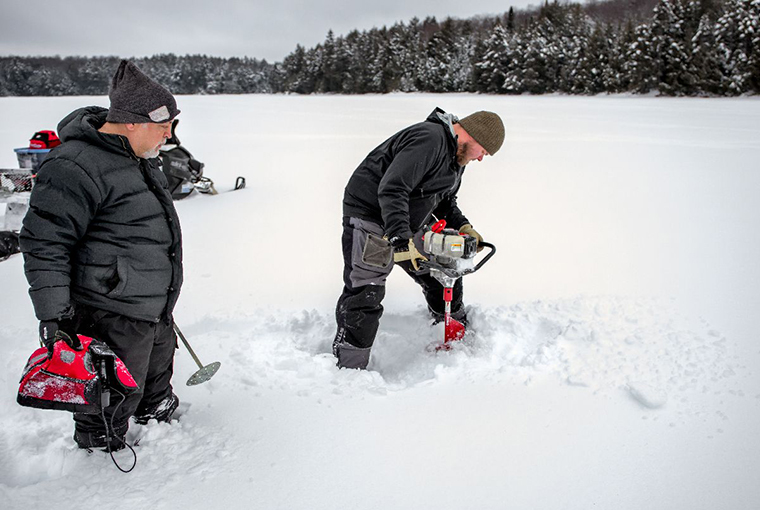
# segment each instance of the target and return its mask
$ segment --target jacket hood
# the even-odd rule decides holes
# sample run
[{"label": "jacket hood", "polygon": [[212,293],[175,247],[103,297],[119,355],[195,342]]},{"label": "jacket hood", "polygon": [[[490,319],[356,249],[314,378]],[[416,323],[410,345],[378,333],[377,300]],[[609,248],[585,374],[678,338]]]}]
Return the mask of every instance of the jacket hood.
[{"label": "jacket hood", "polygon": [[108,109],[96,106],[91,106],[75,110],[58,123],[58,133],[62,142],[77,140],[86,142],[129,157],[134,155],[128,140],[124,136],[102,133],[97,130],[105,124]]},{"label": "jacket hood", "polygon": [[456,139],[456,135],[454,131],[453,125],[459,121],[458,117],[452,114],[446,112],[440,108],[436,107],[427,118],[426,120],[432,122],[438,123],[443,125],[447,127],[454,138]]},{"label": "jacket hood", "polygon": [[427,118],[425,122],[430,122],[442,125],[446,128],[451,137],[448,138],[449,148],[453,151],[452,153],[455,160],[458,147],[457,142],[458,138],[454,130],[453,125],[459,121],[458,117],[452,114],[446,112],[440,108],[436,107]]},{"label": "jacket hood", "polygon": [[451,138],[449,138],[450,143],[453,147],[455,155],[457,148],[457,136],[454,130],[453,125],[459,121],[458,117],[452,114],[446,112],[440,108],[436,107],[427,118],[426,121],[436,123],[442,125],[447,128],[447,132],[451,134]]}]

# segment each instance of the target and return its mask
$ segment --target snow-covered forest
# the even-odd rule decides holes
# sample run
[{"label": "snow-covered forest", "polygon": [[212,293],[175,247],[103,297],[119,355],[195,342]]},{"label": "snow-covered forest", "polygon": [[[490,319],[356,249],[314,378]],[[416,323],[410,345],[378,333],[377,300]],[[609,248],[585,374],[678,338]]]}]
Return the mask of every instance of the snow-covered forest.
[{"label": "snow-covered forest", "polygon": [[[588,4],[549,2],[537,9],[462,20],[448,18],[441,22],[431,17],[337,36],[330,30],[323,42],[309,49],[299,45],[280,62],[270,63],[255,58],[161,55],[135,60],[146,72],[179,94],[298,93],[337,93],[348,94],[401,92],[478,92],[500,94],[540,94],[557,92],[575,94],[659,92],[664,95],[735,95],[760,93],[760,0],[661,0],[651,10],[646,1],[629,3],[614,1]],[[0,95],[9,96],[101,94],[105,89],[120,57],[0,57]]]}]

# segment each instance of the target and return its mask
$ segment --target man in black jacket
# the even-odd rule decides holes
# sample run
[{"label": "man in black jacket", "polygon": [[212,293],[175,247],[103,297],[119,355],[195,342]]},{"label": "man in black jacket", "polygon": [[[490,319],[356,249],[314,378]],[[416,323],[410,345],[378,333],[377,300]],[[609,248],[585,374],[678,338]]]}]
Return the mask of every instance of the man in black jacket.
[{"label": "man in black jacket", "polygon": [[[345,189],[343,204],[343,222],[344,288],[336,306],[337,333],[332,347],[339,367],[363,369],[367,366],[383,309],[381,303],[385,293],[385,281],[396,261],[422,287],[431,315],[436,320],[442,320],[444,312],[442,285],[429,275],[417,275],[418,261],[425,260],[413,240],[433,218],[445,219],[448,227],[483,240],[457,206],[457,194],[466,163],[497,153],[503,142],[505,127],[496,113],[482,111],[474,113],[460,120],[438,108],[425,121],[411,126],[395,134],[371,152],[354,172]],[[452,316],[463,323],[467,321],[462,299],[462,286],[460,278],[453,289]]]},{"label": "man in black jacket", "polygon": [[150,419],[168,421],[179,404],[170,382],[176,345],[172,314],[183,281],[180,222],[156,159],[160,147],[171,134],[171,121],[180,113],[170,92],[141,72],[134,64],[123,60],[114,76],[109,93],[111,108],[89,107],[72,112],[57,127],[63,143],[52,151],[41,165],[20,236],[30,294],[40,326],[40,339],[51,352],[55,342],[62,340],[78,345],[77,333],[104,341],[124,362],[141,389],[123,400],[112,392],[111,405],[104,410],[108,427],[114,427],[109,436],[102,417],[75,413],[75,442],[82,448],[122,447],[131,415],[143,424]]}]

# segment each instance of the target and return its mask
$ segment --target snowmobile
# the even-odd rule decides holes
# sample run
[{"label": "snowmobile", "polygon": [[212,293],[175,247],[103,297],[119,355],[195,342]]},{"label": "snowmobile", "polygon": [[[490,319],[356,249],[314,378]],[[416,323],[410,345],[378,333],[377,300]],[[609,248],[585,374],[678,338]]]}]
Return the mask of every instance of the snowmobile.
[{"label": "snowmobile", "polygon": [[[159,158],[163,171],[169,183],[169,190],[174,200],[179,200],[187,197],[196,191],[205,194],[215,195],[217,192],[211,179],[203,175],[204,164],[193,157],[191,153],[182,145],[176,134],[176,130],[179,120],[175,119],[172,125],[172,135],[160,149]],[[236,181],[234,190],[245,188],[245,177],[239,176]]]},{"label": "snowmobile", "polygon": [[[444,288],[444,301],[445,305],[444,322],[444,343],[435,346],[435,350],[450,350],[453,342],[461,340],[466,332],[463,324],[451,316],[451,304],[453,296],[453,287],[459,278],[477,271],[495,254],[496,249],[493,244],[485,242],[478,243],[477,238],[460,234],[456,229],[446,229],[446,220],[440,220],[423,234],[424,253],[428,256],[429,260],[420,262],[421,267],[419,274],[430,273]],[[489,249],[488,253],[475,265],[475,257],[482,248]]]}]

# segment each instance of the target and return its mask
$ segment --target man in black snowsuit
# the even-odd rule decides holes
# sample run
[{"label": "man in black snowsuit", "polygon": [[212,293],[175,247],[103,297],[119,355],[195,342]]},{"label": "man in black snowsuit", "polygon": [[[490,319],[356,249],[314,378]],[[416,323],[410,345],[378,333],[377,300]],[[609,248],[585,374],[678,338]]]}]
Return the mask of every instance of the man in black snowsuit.
[{"label": "man in black snowsuit", "polygon": [[112,391],[111,404],[104,413],[111,432],[110,436],[100,415],[75,414],[75,442],[82,448],[105,448],[109,436],[111,449],[122,448],[131,415],[142,424],[151,419],[168,422],[179,403],[170,382],[176,345],[172,314],[183,280],[180,224],[166,181],[157,163],[158,149],[171,134],[171,121],[180,113],[170,92],[141,72],[132,62],[122,61],[111,82],[110,108],[88,107],[70,113],[57,127],[63,143],[52,151],[41,165],[20,236],[30,294],[40,326],[40,340],[52,351],[53,344],[62,339],[78,346],[77,333],[104,341],[124,362],[141,389],[124,400]]},{"label": "man in black snowsuit", "polygon": [[[433,319],[442,320],[444,312],[443,287],[431,275],[417,275],[418,261],[425,259],[413,240],[434,217],[447,220],[447,227],[483,240],[457,206],[457,194],[466,163],[497,152],[503,143],[505,127],[496,113],[479,111],[460,120],[438,108],[425,121],[411,126],[395,134],[371,152],[354,172],[345,189],[343,204],[343,222],[344,288],[336,306],[337,333],[332,347],[339,367],[363,369],[367,366],[383,309],[381,303],[385,294],[385,282],[396,261],[421,286]],[[466,324],[466,314],[462,299],[462,286],[460,278],[453,289],[452,317]]]}]

